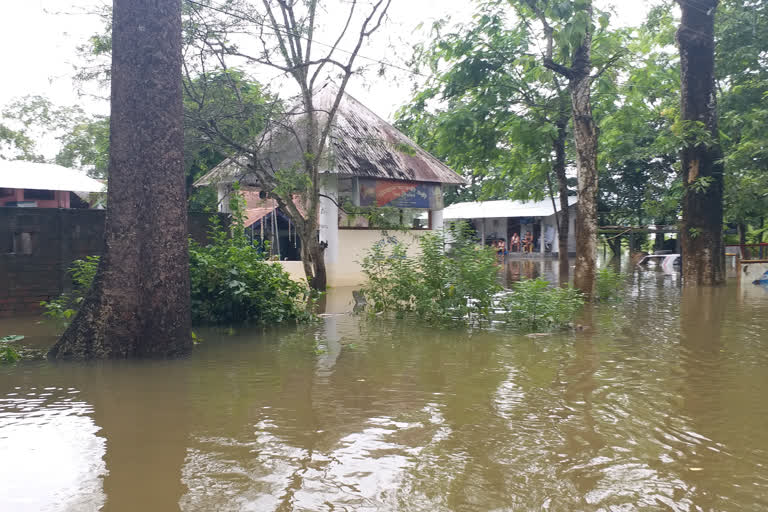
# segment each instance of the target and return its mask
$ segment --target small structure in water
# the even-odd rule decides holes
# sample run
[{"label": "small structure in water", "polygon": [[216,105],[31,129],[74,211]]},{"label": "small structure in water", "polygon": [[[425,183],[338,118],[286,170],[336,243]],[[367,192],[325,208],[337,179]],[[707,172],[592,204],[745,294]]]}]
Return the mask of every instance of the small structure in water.
[{"label": "small structure in water", "polygon": [[[557,215],[560,211],[559,198],[555,198],[554,205],[551,199],[540,201],[522,201],[504,200],[477,202],[466,202],[453,204],[443,209],[443,218],[445,223],[464,220],[469,222],[475,230],[482,244],[496,246],[501,242],[505,252],[512,254],[529,255],[557,255],[559,252]],[[576,246],[574,225],[576,197],[569,197],[569,234],[567,252],[575,255]]]},{"label": "small structure in water", "polygon": [[670,274],[679,271],[681,267],[681,254],[651,254],[644,257],[636,264],[641,267],[645,267],[652,262],[656,262],[666,274]]}]

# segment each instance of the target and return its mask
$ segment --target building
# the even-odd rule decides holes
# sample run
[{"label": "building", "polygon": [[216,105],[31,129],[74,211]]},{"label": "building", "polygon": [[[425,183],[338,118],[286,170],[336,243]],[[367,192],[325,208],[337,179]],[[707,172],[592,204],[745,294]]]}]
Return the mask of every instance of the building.
[{"label": "building", "polygon": [[[503,240],[507,250],[511,250],[510,241],[515,232],[522,240],[529,232],[533,239],[533,252],[539,255],[555,254],[559,253],[558,232],[556,213],[560,211],[559,198],[555,198],[556,211],[551,199],[530,202],[507,200],[456,203],[445,208],[443,215],[445,222],[469,221],[483,244],[490,244]],[[574,226],[576,197],[569,197],[569,226],[568,253],[575,253],[575,230]]]},{"label": "building", "polygon": [[[348,94],[344,94],[333,121],[322,170],[319,229],[319,239],[327,245],[325,252],[329,286],[354,286],[362,283],[364,278],[358,262],[372,245],[385,238],[380,225],[368,217],[348,214],[343,207],[377,209],[382,213],[388,226],[398,225],[403,229],[387,231],[387,240],[397,238],[414,246],[416,238],[428,230],[441,229],[443,225],[443,187],[465,184],[464,179]],[[248,227],[255,238],[277,234],[271,238],[281,245],[281,260],[289,255],[282,248],[296,246],[298,242],[290,233],[290,219],[277,209],[277,205],[258,189],[258,180],[246,169],[250,162],[228,159],[198,180],[195,186],[215,186],[218,191],[220,210],[226,212],[233,183],[237,181],[246,194]],[[295,124],[286,129],[277,128],[261,138],[260,164],[273,169],[290,169],[303,157],[294,135],[299,131]],[[315,93],[314,104],[320,118],[331,108],[337,89],[328,82]],[[288,261],[283,264],[292,273],[303,276],[301,263]],[[304,117],[293,111],[294,124]],[[292,259],[298,260],[298,251],[293,251]]]},{"label": "building", "polygon": [[89,202],[82,200],[81,195],[104,192],[106,188],[104,184],[87,176],[82,171],[53,164],[32,162],[16,160],[0,160],[0,207],[79,208],[90,208]]}]

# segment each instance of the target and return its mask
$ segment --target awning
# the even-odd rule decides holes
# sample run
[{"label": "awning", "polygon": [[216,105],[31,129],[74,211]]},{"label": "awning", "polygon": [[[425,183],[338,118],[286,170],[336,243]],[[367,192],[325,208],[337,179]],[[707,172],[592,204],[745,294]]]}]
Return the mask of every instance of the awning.
[{"label": "awning", "polygon": [[0,159],[0,188],[67,191],[82,192],[106,192],[106,185],[89,177],[83,171],[54,164],[32,162],[17,160],[6,160]]},{"label": "awning", "polygon": [[[490,218],[540,217],[547,217],[553,215],[555,211],[550,198],[545,200],[524,202],[522,201],[504,200],[477,202],[466,202],[453,204],[445,208],[443,212],[443,219],[448,220]],[[573,205],[578,201],[577,197],[573,196],[568,198],[569,207]],[[558,212],[560,209],[559,198],[555,198]]]}]

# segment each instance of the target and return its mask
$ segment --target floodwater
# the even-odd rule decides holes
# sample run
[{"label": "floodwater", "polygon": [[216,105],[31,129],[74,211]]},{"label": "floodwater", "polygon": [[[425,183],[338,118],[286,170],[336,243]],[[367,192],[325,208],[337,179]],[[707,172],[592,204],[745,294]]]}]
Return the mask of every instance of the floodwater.
[{"label": "floodwater", "polygon": [[[189,358],[180,361],[76,363],[30,361],[0,370],[0,511],[491,511],[536,510],[569,511],[696,510],[737,511],[768,509],[768,290],[750,285],[740,288],[734,279],[722,289],[682,290],[676,276],[644,271],[630,277],[625,299],[619,304],[598,306],[579,320],[592,329],[533,338],[505,331],[473,332],[429,328],[410,322],[347,315],[351,300],[348,290],[337,290],[329,296],[329,315],[316,325],[266,330],[199,330],[204,340]],[[19,319],[0,323],[0,334],[27,334],[30,344],[51,344],[49,328]]]}]

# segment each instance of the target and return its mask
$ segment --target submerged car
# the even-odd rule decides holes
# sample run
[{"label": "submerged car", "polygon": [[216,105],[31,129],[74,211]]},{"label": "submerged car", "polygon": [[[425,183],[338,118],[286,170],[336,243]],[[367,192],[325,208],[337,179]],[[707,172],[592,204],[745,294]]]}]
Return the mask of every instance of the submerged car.
[{"label": "submerged car", "polygon": [[666,273],[672,273],[680,270],[681,264],[681,254],[653,254],[644,256],[637,264],[638,266],[645,267],[649,266],[650,264],[654,264],[662,269]]}]

